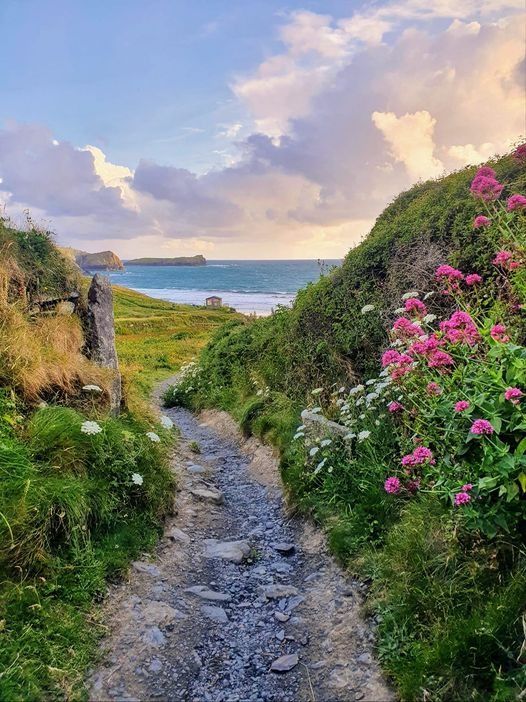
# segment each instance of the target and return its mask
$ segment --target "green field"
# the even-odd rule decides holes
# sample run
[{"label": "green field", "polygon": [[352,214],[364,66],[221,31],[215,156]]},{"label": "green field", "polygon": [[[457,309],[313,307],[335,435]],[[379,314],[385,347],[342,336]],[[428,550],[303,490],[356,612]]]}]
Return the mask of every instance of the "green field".
[{"label": "green field", "polygon": [[143,393],[151,391],[153,384],[175,372],[184,364],[196,356],[217,329],[226,321],[241,317],[229,308],[213,309],[176,304],[154,299],[122,287],[114,286],[114,299],[115,321],[118,353],[124,375],[136,387]]}]

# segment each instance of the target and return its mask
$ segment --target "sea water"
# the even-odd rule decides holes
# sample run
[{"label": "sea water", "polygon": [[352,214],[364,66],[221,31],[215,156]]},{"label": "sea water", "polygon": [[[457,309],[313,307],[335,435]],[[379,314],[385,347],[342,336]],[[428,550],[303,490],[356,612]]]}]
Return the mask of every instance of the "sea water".
[{"label": "sea water", "polygon": [[341,263],[338,259],[321,262],[313,260],[247,261],[210,261],[204,266],[127,266],[125,271],[109,273],[112,282],[138,291],[153,297],[174,302],[204,306],[206,297],[216,295],[222,298],[223,304],[246,314],[253,313],[260,315],[267,315],[279,305],[290,305],[299,289],[319,278],[322,273]]}]

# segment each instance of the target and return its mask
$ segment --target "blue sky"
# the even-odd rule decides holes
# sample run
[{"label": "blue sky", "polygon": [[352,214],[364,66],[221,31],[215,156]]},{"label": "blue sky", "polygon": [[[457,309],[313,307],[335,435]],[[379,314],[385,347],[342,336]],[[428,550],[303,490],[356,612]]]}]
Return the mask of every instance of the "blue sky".
[{"label": "blue sky", "polygon": [[122,256],[203,253],[213,258],[339,258],[365,235],[382,209],[397,193],[415,183],[505,152],[525,134],[524,0],[383,0],[376,2],[340,0],[280,2],[275,0],[1,0],[0,89],[0,202],[18,225],[28,208],[36,221],[56,232],[59,242],[92,251],[110,247]]}]

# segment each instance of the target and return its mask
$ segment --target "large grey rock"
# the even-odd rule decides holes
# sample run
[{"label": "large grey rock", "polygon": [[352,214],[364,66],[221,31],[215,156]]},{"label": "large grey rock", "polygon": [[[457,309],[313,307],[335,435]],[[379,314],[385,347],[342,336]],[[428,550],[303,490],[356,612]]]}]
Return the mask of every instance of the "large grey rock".
[{"label": "large grey rock", "polygon": [[249,542],[245,540],[233,541],[219,541],[215,539],[206,539],[204,556],[207,558],[219,558],[239,564],[250,554],[250,546]]},{"label": "large grey rock", "polygon": [[277,672],[281,673],[290,671],[292,669],[298,664],[299,660],[298,655],[295,653],[282,656],[273,661],[270,668],[272,672]]},{"label": "large grey rock", "polygon": [[150,624],[154,624],[158,626],[164,626],[172,622],[177,619],[182,619],[186,618],[186,615],[162,601],[150,600],[141,608],[141,613],[144,618]]},{"label": "large grey rock", "polygon": [[200,585],[196,585],[185,589],[184,592],[193,594],[203,599],[214,601],[222,601],[226,602],[232,600],[230,595],[214,591],[210,589],[206,586]]},{"label": "large grey rock", "polygon": [[229,622],[227,614],[223,608],[215,606],[209,605],[203,605],[201,608],[201,612],[209,619],[217,623],[225,623]]},{"label": "large grey rock", "polygon": [[86,342],[86,355],[97,364],[112,371],[112,379],[110,389],[110,403],[112,412],[117,415],[120,408],[122,397],[121,377],[119,372],[118,361],[115,344],[115,336],[112,289],[108,278],[97,274],[93,278],[88,293],[87,325]]},{"label": "large grey rock", "polygon": [[211,486],[198,486],[196,487],[191,487],[189,491],[193,496],[200,500],[210,502],[213,504],[219,505],[223,503],[224,499],[223,493],[219,490]]},{"label": "large grey rock", "polygon": [[294,586],[276,583],[258,587],[260,592],[266,599],[279,599],[298,595],[298,590]]},{"label": "large grey rock", "polygon": [[142,561],[132,561],[132,566],[136,571],[140,572],[145,573],[153,577],[159,577],[161,573],[159,569],[156,565]]}]

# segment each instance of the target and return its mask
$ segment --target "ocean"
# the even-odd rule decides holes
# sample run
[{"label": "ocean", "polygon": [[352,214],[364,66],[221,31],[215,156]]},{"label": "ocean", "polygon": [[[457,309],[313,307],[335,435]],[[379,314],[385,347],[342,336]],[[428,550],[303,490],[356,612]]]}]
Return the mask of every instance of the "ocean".
[{"label": "ocean", "polygon": [[206,296],[216,295],[222,298],[224,305],[230,306],[245,314],[267,315],[279,305],[290,305],[299,289],[320,277],[322,271],[341,264],[341,260],[328,260],[321,264],[314,260],[243,261],[226,260],[224,261],[209,261],[206,266],[193,267],[189,266],[130,266],[121,272],[111,272],[109,276],[112,282],[135,290],[156,298],[174,302],[198,305],[204,305]]}]

